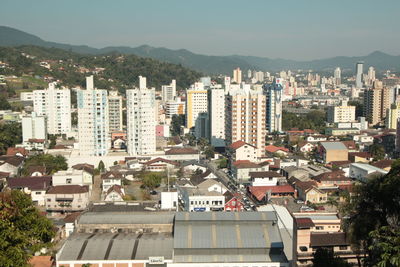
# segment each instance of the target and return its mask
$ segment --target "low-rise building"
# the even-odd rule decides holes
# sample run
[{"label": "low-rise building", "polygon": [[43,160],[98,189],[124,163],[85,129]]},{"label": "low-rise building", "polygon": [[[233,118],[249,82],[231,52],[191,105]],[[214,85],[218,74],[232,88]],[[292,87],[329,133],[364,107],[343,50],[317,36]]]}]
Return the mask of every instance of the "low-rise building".
[{"label": "low-rise building", "polygon": [[124,190],[121,186],[117,185],[112,185],[107,191],[104,196],[104,201],[111,202],[120,201],[124,201],[124,197],[125,195]]},{"label": "low-rise building", "polygon": [[278,184],[278,178],[283,178],[279,173],[272,171],[266,171],[262,172],[249,172],[251,184],[253,186],[274,186]]},{"label": "low-rise building", "polygon": [[242,211],[244,210],[244,206],[243,201],[241,194],[237,193],[232,194],[230,191],[226,191],[224,194],[225,198],[225,211]]},{"label": "low-rise building", "polygon": [[269,164],[268,162],[258,163],[254,163],[246,160],[244,161],[237,161],[233,163],[231,169],[233,178],[239,183],[244,183],[249,182],[250,178],[250,172],[270,171],[269,170]]},{"label": "low-rise building", "polygon": [[373,177],[375,175],[384,175],[388,173],[388,171],[386,171],[375,166],[363,163],[352,163],[350,166],[350,170],[349,174],[351,178],[356,179],[362,182],[367,182],[369,178]]},{"label": "low-rise building", "polygon": [[335,136],[345,136],[351,134],[359,134],[360,132],[361,131],[357,128],[327,128],[325,129],[325,133],[326,135]]},{"label": "low-rise building", "polygon": [[296,189],[297,190],[297,194],[299,198],[303,200],[307,203],[325,203],[327,200],[327,196],[328,198],[327,192],[322,190],[318,188],[317,183],[314,181],[298,181],[294,183],[295,190]]},{"label": "low-rise building", "polygon": [[57,172],[53,174],[53,184],[54,186],[59,185],[70,185],[68,184],[77,185],[88,185],[90,189],[91,187],[93,182],[93,178],[90,174],[83,170],[69,169],[71,170],[65,170],[57,171]]},{"label": "low-rise building", "polygon": [[89,190],[88,186],[72,185],[60,185],[51,187],[46,193],[45,199],[45,206],[47,211],[54,212],[67,212],[82,211],[86,209],[89,204]]},{"label": "low-rise building", "polygon": [[328,163],[334,161],[341,161],[348,160],[348,150],[346,146],[341,142],[322,142],[320,143],[319,152],[320,156],[324,163]]},{"label": "low-rise building", "polygon": [[272,198],[279,197],[290,196],[294,196],[295,192],[294,188],[291,185],[287,184],[286,185],[268,186],[250,186],[248,187],[248,191],[252,196],[255,201],[261,204],[266,203]]},{"label": "low-rise building", "polygon": [[102,183],[102,188],[103,192],[107,192],[111,186],[112,187],[114,185],[122,186],[123,175],[121,174],[122,173],[109,171],[101,175]]},{"label": "low-rise building", "polygon": [[165,151],[165,155],[164,157],[169,160],[180,161],[189,161],[194,160],[199,161],[200,159],[200,152],[194,149],[185,147],[175,147]]},{"label": "low-rise building", "polygon": [[52,183],[52,176],[29,176],[31,177],[26,177],[10,178],[7,180],[9,188],[16,190],[20,190],[29,195],[30,195],[33,203],[39,206],[45,206],[45,198],[46,192],[50,187]]},{"label": "low-rise building", "polygon": [[19,171],[22,166],[25,159],[24,157],[16,156],[0,156],[0,172],[8,172],[11,177],[16,176],[19,172]]},{"label": "low-rise building", "polygon": [[248,160],[253,162],[257,162],[257,147],[254,146],[243,141],[240,140],[233,143],[229,146],[230,158],[233,162],[240,160]]},{"label": "low-rise building", "polygon": [[169,160],[159,157],[158,157],[144,163],[143,165],[146,171],[160,172],[167,171],[167,170],[171,171],[179,167],[180,165],[179,163],[175,161]]}]

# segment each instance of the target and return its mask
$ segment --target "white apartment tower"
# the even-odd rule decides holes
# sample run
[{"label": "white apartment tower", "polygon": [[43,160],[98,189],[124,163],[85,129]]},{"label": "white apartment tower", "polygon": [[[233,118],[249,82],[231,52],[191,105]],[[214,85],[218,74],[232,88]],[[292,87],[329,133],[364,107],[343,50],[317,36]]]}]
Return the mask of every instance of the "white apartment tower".
[{"label": "white apartment tower", "polygon": [[186,92],[186,128],[189,129],[198,125],[199,119],[198,121],[199,114],[208,112],[208,98],[207,91],[202,83],[198,82],[193,85]]},{"label": "white apartment tower", "polygon": [[334,82],[336,85],[340,85],[341,83],[341,71],[340,67],[337,67],[334,72]]},{"label": "white apartment tower", "polygon": [[263,86],[264,95],[266,96],[266,128],[269,133],[276,132],[282,132],[282,95],[283,87],[282,85],[283,79],[277,78],[272,84],[268,85],[267,84]]},{"label": "white apartment tower", "polygon": [[34,110],[38,116],[45,116],[47,119],[47,132],[50,134],[68,134],[71,130],[71,101],[70,90],[65,88],[63,89],[55,89],[56,83],[49,83],[48,89],[41,90],[37,90],[33,91],[33,100]]},{"label": "white apartment tower", "polygon": [[209,116],[209,131],[210,144],[215,147],[225,147],[225,93],[224,89],[220,88],[211,88],[208,92],[208,98],[209,106],[208,104]]},{"label": "white apartment tower", "polygon": [[240,68],[237,68],[233,70],[233,79],[232,81],[238,84],[241,84],[242,80],[242,72]]},{"label": "white apartment tower", "polygon": [[252,90],[248,87],[232,90],[231,90],[226,97],[226,140],[228,145],[240,140],[257,147],[257,157],[264,155],[266,131],[265,123],[266,113],[266,96],[260,91]]},{"label": "white apartment tower", "polygon": [[118,94],[118,91],[109,91],[108,101],[109,109],[109,130],[110,134],[114,132],[118,132],[123,130],[123,123],[122,100],[122,96]]},{"label": "white apartment tower", "polygon": [[154,154],[156,151],[156,132],[155,111],[155,88],[148,89],[146,85],[146,78],[139,75],[139,88],[126,90],[127,98],[127,139],[128,153],[132,156]]},{"label": "white apartment tower", "polygon": [[342,101],[341,105],[339,106],[330,106],[328,107],[327,118],[327,122],[330,123],[355,122],[355,117],[356,107],[354,106],[349,106],[347,105],[347,101]]},{"label": "white apartment tower", "polygon": [[176,97],[176,80],[172,80],[171,84],[169,85],[162,85],[162,100],[165,102],[169,101],[173,101]]},{"label": "white apartment tower", "polygon": [[47,133],[46,120],[45,116],[38,116],[34,111],[30,116],[26,116],[22,117],[22,133],[23,143],[28,142],[30,138],[31,139],[42,139],[46,140],[47,138]]},{"label": "white apartment tower", "polygon": [[87,90],[77,90],[78,125],[79,143],[79,147],[80,155],[91,156],[102,156],[106,155],[111,144],[109,132],[109,116],[108,103],[107,90],[94,88],[93,76],[86,77]]},{"label": "white apartment tower", "polygon": [[356,88],[362,88],[363,84],[362,85],[363,68],[363,64],[365,63],[361,62],[357,62],[356,67]]}]

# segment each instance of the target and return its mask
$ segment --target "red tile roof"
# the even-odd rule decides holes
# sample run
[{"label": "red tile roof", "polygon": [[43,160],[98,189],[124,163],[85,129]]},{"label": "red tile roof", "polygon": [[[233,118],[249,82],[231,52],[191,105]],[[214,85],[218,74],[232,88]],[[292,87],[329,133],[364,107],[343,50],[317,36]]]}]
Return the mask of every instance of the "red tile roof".
[{"label": "red tile roof", "polygon": [[54,261],[51,256],[33,256],[29,261],[29,266],[36,267],[49,267],[53,266]]},{"label": "red tile roof", "polygon": [[169,155],[186,154],[196,154],[200,153],[196,150],[191,148],[172,148],[164,153],[166,154],[164,155]]},{"label": "red tile roof", "polygon": [[33,143],[44,143],[45,141],[45,139],[38,139],[34,138],[32,139],[28,139],[28,142]]},{"label": "red tile roof", "polygon": [[107,191],[106,195],[107,195],[114,191],[120,195],[122,196],[124,195],[122,191],[121,186],[117,185],[114,185],[110,187]]},{"label": "red tile roof", "polygon": [[340,170],[336,170],[338,171],[326,172],[328,173],[323,173],[314,177],[313,179],[320,182],[321,181],[348,181],[351,179],[344,175],[344,172]]},{"label": "red tile roof", "polygon": [[267,152],[274,153],[278,151],[290,152],[289,151],[287,148],[283,147],[278,147],[273,145],[269,145],[265,147],[265,149]]},{"label": "red tile roof", "polygon": [[296,222],[297,228],[304,229],[314,227],[315,225],[311,219],[309,218],[295,218]]},{"label": "red tile roof", "polygon": [[260,168],[261,166],[248,160],[239,160],[234,162],[233,161],[233,165],[237,168],[239,169],[242,168]]},{"label": "red tile roof", "polygon": [[122,173],[109,171],[101,175],[101,179],[123,179],[123,175],[121,174]]},{"label": "red tile roof", "polygon": [[74,212],[70,214],[66,216],[63,220],[65,223],[74,223],[79,216],[80,216],[81,212]]},{"label": "red tile roof", "polygon": [[384,159],[379,161],[377,161],[370,164],[372,165],[379,168],[383,169],[386,168],[391,167],[391,166],[393,162],[393,160],[388,159]]},{"label": "red tile roof", "polygon": [[52,186],[47,192],[47,194],[76,194],[85,193],[89,191],[89,190],[88,186],[72,185],[60,185],[56,186]]},{"label": "red tile roof", "polygon": [[30,190],[38,191],[41,190],[45,190],[51,186],[52,182],[52,177],[50,176],[32,176],[28,177],[10,178],[6,181],[8,182],[8,186],[12,189],[20,189],[27,188]]},{"label": "red tile roof", "polygon": [[352,149],[356,149],[356,146],[355,141],[351,140],[349,141],[342,141],[342,142],[349,150]]},{"label": "red tile roof", "polygon": [[7,150],[7,151],[6,155],[10,155],[13,156],[19,153],[20,154],[24,156],[28,155],[28,151],[24,148],[20,147],[9,147]]},{"label": "red tile roof", "polygon": [[350,244],[347,237],[346,233],[342,232],[324,233],[318,233],[312,232],[310,238],[311,247],[320,247],[335,246],[348,245]]},{"label": "red tile roof", "polygon": [[271,191],[272,194],[285,193],[293,193],[295,192],[292,186],[288,185],[280,185],[278,186],[249,186],[249,191],[256,199],[260,201],[261,200],[265,197],[268,191]]},{"label": "red tile roof", "polygon": [[230,148],[235,150],[245,145],[252,146],[250,147],[256,148],[256,147],[241,140],[239,140],[235,142],[230,145]]}]

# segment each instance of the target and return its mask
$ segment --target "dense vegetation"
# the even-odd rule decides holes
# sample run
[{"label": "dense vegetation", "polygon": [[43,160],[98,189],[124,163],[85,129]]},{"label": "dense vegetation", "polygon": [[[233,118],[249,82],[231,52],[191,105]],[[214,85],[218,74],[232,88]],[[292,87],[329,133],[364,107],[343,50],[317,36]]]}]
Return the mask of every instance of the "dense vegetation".
[{"label": "dense vegetation", "polygon": [[[171,79],[176,79],[178,90],[189,87],[201,74],[183,67],[179,65],[161,62],[153,59],[140,57],[133,55],[125,55],[113,53],[95,56],[91,55],[82,55],[60,49],[31,46],[22,46],[17,48],[4,47],[0,47],[0,60],[8,64],[8,68],[4,68],[0,69],[0,75],[12,75],[21,76],[24,74],[33,75],[41,77],[52,77],[56,80],[60,80],[62,85],[70,87],[81,86],[85,86],[85,76],[95,73],[95,84],[96,88],[117,89],[121,91],[138,85],[138,75],[148,77],[148,87],[154,87],[158,90],[165,84],[170,84]],[[49,62],[51,67],[50,69],[40,66],[41,61]]]},{"label": "dense vegetation", "polygon": [[22,142],[22,132],[21,123],[11,122],[9,123],[0,123],[0,154],[5,154],[7,150],[7,148],[12,147]]},{"label": "dense vegetation", "polygon": [[0,266],[6,267],[21,266],[28,266],[28,259],[36,252],[42,248],[49,247],[52,239],[56,233],[53,230],[52,223],[45,217],[41,215],[38,210],[34,207],[30,197],[18,189],[13,191],[0,193]]},{"label": "dense vegetation", "polygon": [[324,111],[318,110],[313,110],[305,115],[303,114],[298,115],[294,113],[289,113],[284,110],[282,116],[282,122],[283,130],[289,130],[293,128],[296,128],[300,130],[309,129],[318,130],[316,131],[321,131],[325,128],[326,114]]},{"label": "dense vegetation", "polygon": [[47,175],[50,175],[60,170],[67,170],[68,166],[66,159],[62,156],[60,155],[54,156],[50,154],[37,154],[39,155],[32,156],[26,159],[25,163],[22,170],[22,175],[29,175],[28,170],[30,166],[45,166]]},{"label": "dense vegetation", "polygon": [[351,235],[355,250],[366,257],[365,266],[378,266],[385,267],[400,266],[400,163],[400,159],[393,163],[391,171],[387,175],[381,176],[377,176],[371,179],[365,184],[357,185],[354,191],[354,195],[348,199],[347,204],[343,207],[344,215],[349,217],[347,228]]}]

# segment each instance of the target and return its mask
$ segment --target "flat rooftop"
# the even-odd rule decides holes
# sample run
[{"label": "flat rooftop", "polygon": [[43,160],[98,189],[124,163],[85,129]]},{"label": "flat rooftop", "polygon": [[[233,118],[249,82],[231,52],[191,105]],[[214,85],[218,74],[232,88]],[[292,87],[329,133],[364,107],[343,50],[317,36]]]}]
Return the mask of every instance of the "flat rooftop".
[{"label": "flat rooftop", "polygon": [[87,212],[82,214],[78,222],[79,225],[86,224],[172,224],[174,218],[175,212],[153,212],[149,211],[147,212]]}]

